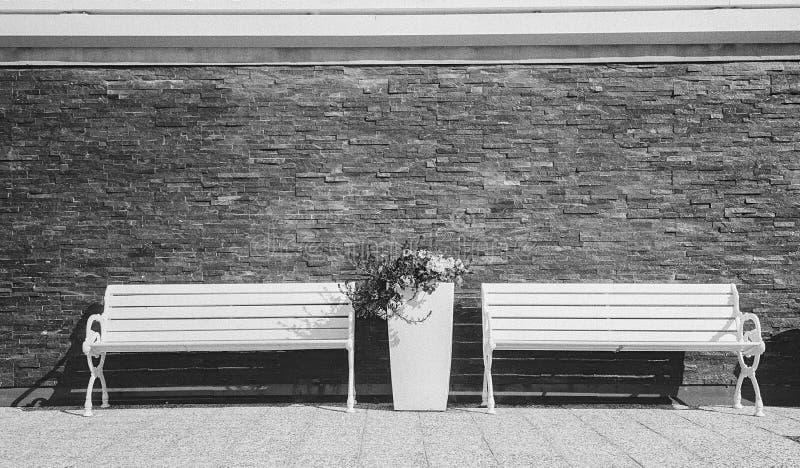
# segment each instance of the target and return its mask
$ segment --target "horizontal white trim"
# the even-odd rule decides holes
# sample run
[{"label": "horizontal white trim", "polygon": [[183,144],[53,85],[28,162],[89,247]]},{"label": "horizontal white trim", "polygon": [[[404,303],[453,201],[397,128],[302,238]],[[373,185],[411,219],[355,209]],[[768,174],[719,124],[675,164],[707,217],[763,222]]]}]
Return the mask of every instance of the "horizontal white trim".
[{"label": "horizontal white trim", "polygon": [[[87,49],[66,49],[62,54],[82,58],[73,60],[61,59],[36,59],[14,60],[9,58],[15,54],[4,54],[0,47],[0,67],[15,67],[19,68],[108,66],[123,67],[173,66],[177,67],[196,66],[331,66],[335,65],[358,66],[406,65],[413,66],[440,65],[531,65],[629,63],[707,63],[740,61],[759,62],[782,61],[800,61],[800,55],[734,55],[728,56],[710,55],[607,55],[596,57],[573,58],[565,56],[554,56],[543,58],[535,55],[522,59],[503,59],[475,58],[473,54],[460,54],[448,59],[404,59],[392,58],[393,54],[386,53],[384,59],[377,60],[348,59],[342,56],[352,51],[348,49],[339,49],[343,54],[328,54],[324,57],[312,59],[301,57],[295,60],[276,60],[270,61],[262,59],[249,61],[224,59],[213,61],[206,59],[192,61],[188,58],[206,54],[217,56],[212,49],[191,50],[191,52],[177,51],[173,54],[183,57],[183,61],[165,57],[162,49],[148,49],[144,57],[137,61],[119,59],[118,49],[104,49],[90,59],[86,56]],[[44,49],[42,55],[46,57],[58,56],[53,49]],[[22,56],[29,57],[23,51]]]},{"label": "horizontal white trim", "polygon": [[796,0],[592,0],[366,0],[164,0],[157,1],[126,0],[5,0],[0,2],[0,13],[47,13],[82,12],[99,14],[313,14],[440,14],[578,11],[672,10],[731,8],[789,8],[800,7],[800,1]]},{"label": "horizontal white trim", "polygon": [[0,46],[5,47],[333,47],[457,47],[495,46],[632,44],[800,43],[800,9],[767,9],[739,10],[722,10],[497,14],[428,15],[166,15],[0,15]]}]

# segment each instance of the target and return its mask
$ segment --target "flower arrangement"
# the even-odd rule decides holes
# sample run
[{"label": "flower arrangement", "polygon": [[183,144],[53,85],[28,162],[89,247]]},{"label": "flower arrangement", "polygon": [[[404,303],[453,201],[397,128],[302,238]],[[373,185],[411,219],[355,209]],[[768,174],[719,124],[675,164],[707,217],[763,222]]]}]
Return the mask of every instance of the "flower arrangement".
[{"label": "flower arrangement", "polygon": [[440,282],[453,282],[460,286],[463,280],[462,276],[470,271],[460,259],[446,258],[426,250],[413,250],[405,249],[398,258],[390,259],[370,255],[357,264],[357,271],[366,278],[358,283],[348,283],[345,292],[352,303],[358,317],[378,317],[386,320],[392,317],[397,317],[409,323],[423,322],[430,314],[420,319],[412,319],[404,316],[400,310],[404,302],[404,293],[413,292],[413,298],[421,291],[428,293],[434,292]]}]

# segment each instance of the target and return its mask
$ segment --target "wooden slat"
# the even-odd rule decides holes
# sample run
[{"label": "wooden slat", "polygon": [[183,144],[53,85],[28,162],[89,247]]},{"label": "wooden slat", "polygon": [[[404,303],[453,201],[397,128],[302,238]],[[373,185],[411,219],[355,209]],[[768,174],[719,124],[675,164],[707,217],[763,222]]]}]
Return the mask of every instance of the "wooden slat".
[{"label": "wooden slat", "polygon": [[492,330],[491,334],[492,340],[497,342],[508,341],[600,341],[617,343],[632,342],[734,342],[738,340],[735,332],[689,331],[597,331],[575,330]]},{"label": "wooden slat", "polygon": [[546,319],[492,318],[492,330],[614,330],[639,331],[736,331],[736,321],[731,319],[600,319]]},{"label": "wooden slat", "polygon": [[225,306],[221,305],[211,307],[203,306],[144,307],[108,307],[104,313],[107,318],[115,319],[124,318],[132,319],[165,318],[231,318],[284,317],[297,317],[348,316],[353,307],[348,304],[314,304],[310,305]]},{"label": "wooden slat", "polygon": [[321,317],[317,318],[248,318],[190,319],[176,319],[112,320],[108,322],[108,332],[133,331],[225,330],[237,330],[284,329],[339,328],[348,329],[349,321],[346,317],[336,318]]},{"label": "wooden slat", "polygon": [[233,341],[206,341],[184,342],[134,342],[100,343],[93,346],[93,350],[100,352],[123,353],[156,352],[224,351],[257,351],[311,349],[334,349],[345,348],[348,340],[296,340],[246,341],[231,340]]},{"label": "wooden slat", "polygon": [[620,350],[633,352],[638,351],[733,351],[740,351],[745,352],[758,351],[759,345],[757,344],[745,343],[733,341],[733,342],[724,341],[722,342],[690,342],[686,343],[654,342],[637,342],[625,343]]},{"label": "wooden slat", "polygon": [[655,293],[662,294],[728,294],[732,292],[732,284],[682,284],[678,283],[666,284],[624,283],[482,283],[482,290],[487,293],[572,293],[607,293],[648,294]]},{"label": "wooden slat", "polygon": [[726,318],[734,316],[733,306],[700,306],[696,307],[688,306],[583,306],[535,306],[513,305],[511,306],[486,306],[493,318],[497,317],[564,318],[603,318],[607,317],[624,318]]},{"label": "wooden slat", "polygon": [[119,342],[167,342],[172,341],[177,342],[200,341],[245,341],[268,340],[331,340],[348,338],[348,329],[284,329],[282,330],[206,330],[184,331],[152,331],[140,332],[124,331],[120,332],[110,331],[103,336],[103,341],[108,343]]},{"label": "wooden slat", "polygon": [[174,306],[261,305],[295,304],[299,305],[312,304],[343,304],[349,301],[343,293],[321,293],[311,292],[309,293],[273,293],[257,294],[243,293],[219,294],[215,293],[201,294],[180,294],[113,296],[109,298],[111,307],[132,307],[157,306],[161,307]]},{"label": "wooden slat", "polygon": [[283,293],[316,292],[336,293],[341,292],[339,283],[281,283],[221,284],[139,284],[109,285],[106,291],[112,295],[186,294],[209,293]]},{"label": "wooden slat", "polygon": [[487,296],[486,300],[488,305],[603,305],[656,305],[660,306],[669,305],[696,305],[715,306],[732,305],[732,297],[728,295],[714,294],[715,295],[701,294],[696,295],[688,294],[576,294],[492,294]]},{"label": "wooden slat", "polygon": [[748,351],[757,349],[757,345],[732,342],[627,342],[623,344],[619,344],[600,341],[507,341],[498,343],[496,350],[546,350],[558,351],[562,350],[577,351],[647,351],[651,352],[676,351]]}]

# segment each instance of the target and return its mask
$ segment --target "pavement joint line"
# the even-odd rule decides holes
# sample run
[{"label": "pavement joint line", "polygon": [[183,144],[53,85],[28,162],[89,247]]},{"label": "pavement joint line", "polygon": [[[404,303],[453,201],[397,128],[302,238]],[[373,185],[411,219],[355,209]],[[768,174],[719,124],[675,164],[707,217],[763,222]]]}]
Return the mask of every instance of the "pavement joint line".
[{"label": "pavement joint line", "polygon": [[[758,450],[758,448],[755,444],[751,444],[751,450],[760,453],[765,459],[772,460],[774,464],[771,466],[781,466],[782,464],[781,460],[777,460],[771,457],[771,455],[769,452],[765,452]],[[726,434],[719,431],[715,429],[715,425],[711,424],[709,428],[696,423],[700,427],[711,431],[724,438],[730,439],[731,434]],[[694,422],[689,419],[683,414],[679,414],[679,416],[691,422]],[[715,412],[703,409],[698,409],[698,411],[713,413]]]},{"label": "pavement joint line", "polygon": [[495,463],[500,464],[500,463],[495,454],[490,444],[485,435],[485,433],[476,420],[473,412],[469,412],[470,418],[473,424],[481,435],[481,438],[486,445],[488,450],[492,457]]},{"label": "pavement joint line", "polygon": [[571,465],[565,456],[561,448],[556,445],[553,440],[550,432],[547,428],[540,425],[535,421],[528,416],[527,412],[523,412],[522,415],[523,417],[530,425],[538,430],[546,440],[549,446],[552,451],[558,454],[559,458],[563,461],[568,465]]},{"label": "pavement joint line", "polygon": [[[760,418],[755,420],[756,422],[752,425],[758,428],[769,433],[782,437],[787,437],[786,435],[772,430],[762,424],[759,424],[759,421],[761,421],[765,418]],[[787,419],[795,424],[800,423],[797,419],[791,418],[777,413],[771,412],[768,416],[773,416],[782,419]],[[721,413],[715,411],[714,414],[723,414],[730,415],[736,413]]]},{"label": "pavement joint line", "polygon": [[428,451],[425,441],[426,439],[422,422],[422,417],[421,412],[417,412],[417,419],[419,424],[423,453],[425,457],[426,467],[430,468],[431,466],[429,458]]},{"label": "pavement joint line", "polygon": [[[673,440],[658,432],[654,430],[634,417],[629,416],[624,419],[630,419],[632,422],[641,426],[653,433],[658,437],[666,441],[668,445],[676,446],[676,451],[682,451],[686,452],[689,456],[694,456],[695,454],[678,444],[675,444]],[[613,416],[617,419],[620,415],[616,412]]]},{"label": "pavement joint line", "polygon": [[364,418],[362,422],[361,432],[360,436],[359,441],[358,451],[356,459],[356,464],[359,466],[363,466],[363,463],[361,462],[363,455],[364,440],[370,412],[369,408],[364,408]]},{"label": "pavement joint line", "polygon": [[585,426],[595,433],[612,446],[619,450],[619,452],[624,454],[628,458],[640,467],[643,468],[646,466],[644,464],[626,451],[622,447],[617,444],[611,439],[603,434],[590,424],[580,418],[580,416],[574,412],[574,408],[564,407],[567,411]]},{"label": "pavement joint line", "polygon": [[[774,414],[782,418],[788,419],[796,423],[800,423],[800,419],[794,417],[790,415],[786,415],[777,413],[771,413],[769,414]],[[769,408],[765,407],[765,411]]]},{"label": "pavement joint line", "polygon": [[[689,448],[691,447],[686,447],[682,444],[678,442],[677,445],[682,449],[686,451],[690,454],[696,457],[705,461],[709,462],[707,456],[702,453],[696,453]],[[651,427],[641,420],[634,415],[634,419],[640,424],[644,426],[648,429],[658,434],[671,442],[676,443],[670,438]],[[708,429],[699,425],[694,424],[698,429],[708,431]],[[710,460],[712,466],[713,464],[713,460]],[[692,420],[688,422],[693,423]]]},{"label": "pavement joint line", "polygon": [[681,444],[676,443],[673,439],[658,431],[643,422],[634,415],[631,419],[636,423],[667,441],[669,445],[676,446],[678,450],[682,450],[695,457],[705,460],[705,457],[701,454],[697,454],[691,451],[689,448],[685,447]]}]

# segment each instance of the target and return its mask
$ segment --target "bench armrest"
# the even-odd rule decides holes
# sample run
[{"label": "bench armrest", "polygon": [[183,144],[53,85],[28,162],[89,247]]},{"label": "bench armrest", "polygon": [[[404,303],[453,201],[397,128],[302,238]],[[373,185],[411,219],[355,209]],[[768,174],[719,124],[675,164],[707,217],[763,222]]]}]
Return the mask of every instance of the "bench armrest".
[{"label": "bench armrest", "polygon": [[87,319],[86,328],[85,340],[82,346],[83,354],[90,355],[97,355],[92,352],[92,347],[95,343],[102,342],[102,335],[92,329],[92,325],[96,323],[100,324],[101,332],[103,331],[104,320],[101,314],[94,314]]},{"label": "bench armrest", "polygon": [[[766,347],[762,337],[760,320],[755,314],[749,313],[742,313],[741,315],[739,327],[740,327],[739,332],[744,342],[751,342],[759,344],[759,350],[758,354],[764,353]],[[753,322],[754,326],[753,330],[744,331],[744,322],[749,321]]]}]

